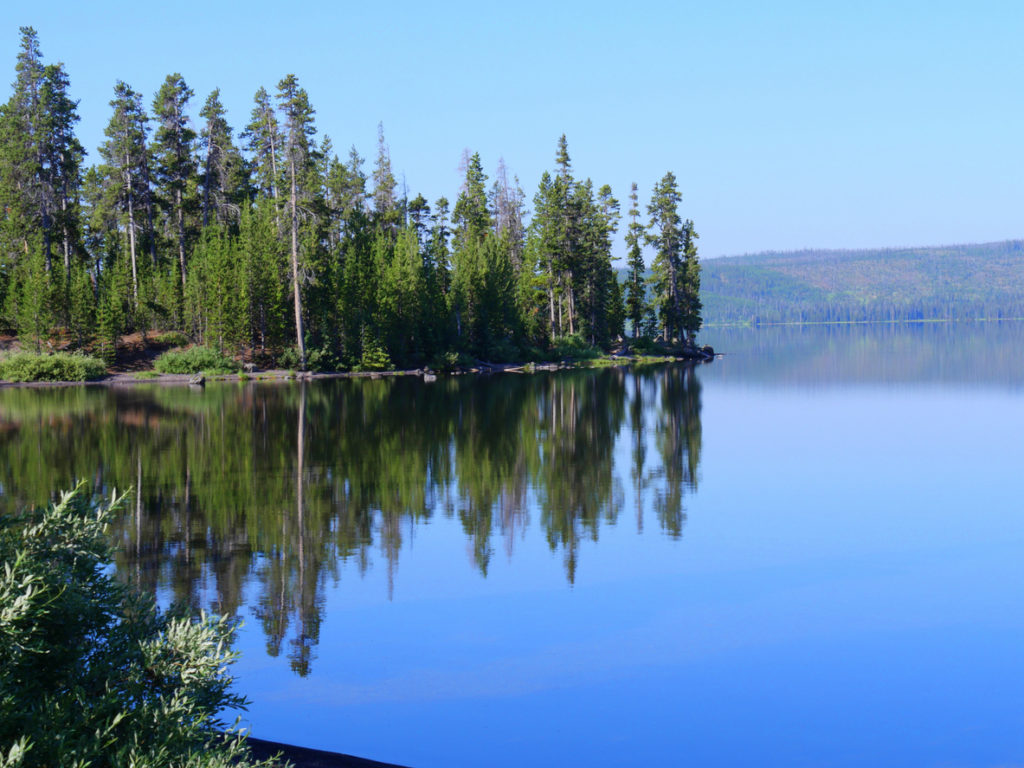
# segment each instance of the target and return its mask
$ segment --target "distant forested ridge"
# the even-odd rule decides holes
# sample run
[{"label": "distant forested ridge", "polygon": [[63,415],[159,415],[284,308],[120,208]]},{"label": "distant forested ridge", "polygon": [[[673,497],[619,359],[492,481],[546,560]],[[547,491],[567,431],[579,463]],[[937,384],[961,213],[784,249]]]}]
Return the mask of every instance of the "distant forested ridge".
[{"label": "distant forested ridge", "polygon": [[[24,345],[63,344],[93,350],[111,361],[124,334],[162,330],[217,349],[293,367],[318,369],[412,367],[469,355],[498,361],[531,357],[567,339],[607,349],[627,326],[671,339],[691,339],[701,325],[696,230],[679,212],[681,197],[674,174],[668,172],[653,188],[643,216],[635,183],[631,193],[627,236],[632,267],[624,284],[616,278],[611,256],[621,208],[610,187],[575,177],[564,134],[557,142],[553,170],[542,175],[530,206],[517,178],[500,162],[489,180],[479,155],[465,152],[463,182],[452,202],[408,194],[399,186],[381,126],[371,171],[355,148],[339,157],[329,137],[319,137],[312,102],[295,75],[285,75],[273,93],[260,87],[240,131],[233,130],[217,89],[200,102],[179,73],[170,74],[150,101],[122,80],[114,84],[105,138],[92,166],[74,131],[79,116],[63,64],[45,64],[35,30],[23,26],[11,97],[0,108],[0,332],[16,333]],[[644,251],[651,257],[649,278],[645,272]]]},{"label": "distant forested ridge", "polygon": [[1024,317],[1024,241],[1014,240],[983,244],[876,250],[817,250],[749,255],[705,260],[702,265],[702,293],[705,323],[738,323],[825,322],[964,319]]}]

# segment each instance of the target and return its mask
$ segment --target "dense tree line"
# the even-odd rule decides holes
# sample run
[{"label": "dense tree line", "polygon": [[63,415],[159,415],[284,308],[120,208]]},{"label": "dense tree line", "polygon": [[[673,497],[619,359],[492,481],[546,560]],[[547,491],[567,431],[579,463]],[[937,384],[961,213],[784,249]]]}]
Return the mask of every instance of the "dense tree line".
[{"label": "dense tree line", "polygon": [[[542,176],[529,213],[519,181],[500,163],[492,182],[479,155],[466,153],[464,180],[454,203],[399,193],[382,128],[371,171],[354,148],[342,159],[328,138],[318,138],[314,109],[295,75],[284,76],[273,93],[260,88],[247,123],[237,135],[230,125],[217,89],[206,98],[195,125],[189,116],[195,95],[179,73],[169,74],[150,104],[124,81],[116,83],[98,164],[89,167],[73,131],[78,118],[63,65],[45,65],[34,29],[23,28],[12,96],[0,112],[0,324],[35,346],[48,339],[67,339],[112,357],[122,334],[156,329],[182,331],[199,344],[315,368],[424,364],[459,352],[500,361],[543,351],[561,337],[576,335],[588,344],[607,348],[627,329],[671,339],[692,338],[700,326],[699,275],[693,224],[679,216],[680,194],[672,172],[656,184],[642,224],[634,185],[627,238],[639,272],[623,287],[612,268],[612,248],[621,213],[611,189],[574,176],[565,136],[558,140],[554,170]],[[642,248],[654,250],[653,278],[644,281]]]}]

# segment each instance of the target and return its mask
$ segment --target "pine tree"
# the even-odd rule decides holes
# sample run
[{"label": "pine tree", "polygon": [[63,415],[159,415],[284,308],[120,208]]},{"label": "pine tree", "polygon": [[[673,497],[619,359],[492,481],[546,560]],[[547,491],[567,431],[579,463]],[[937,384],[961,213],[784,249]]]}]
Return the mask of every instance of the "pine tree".
[{"label": "pine tree", "polygon": [[408,202],[406,207],[410,223],[416,234],[418,243],[421,247],[425,245],[427,234],[427,222],[430,216],[430,206],[423,194],[419,194]]},{"label": "pine tree", "polygon": [[249,124],[240,136],[246,140],[245,148],[252,154],[252,163],[258,194],[278,201],[280,182],[280,157],[282,141],[281,131],[276,114],[268,93],[262,86],[254,96],[255,105],[252,110]]},{"label": "pine tree", "polygon": [[[560,239],[560,219],[557,215],[553,191],[553,183],[549,171],[544,171],[533,199],[533,214],[527,237],[527,248],[537,283],[546,297],[547,312],[546,335],[547,339],[552,339],[558,334],[555,311],[555,255]],[[528,286],[524,286],[525,294],[529,294]]]},{"label": "pine tree", "polygon": [[19,337],[24,345],[30,344],[39,352],[43,343],[49,336],[52,329],[53,321],[50,273],[46,269],[45,255],[38,249],[33,249],[26,259],[21,261],[17,274],[16,290],[20,295],[17,304],[17,314],[15,318]]},{"label": "pine tree", "polygon": [[199,115],[204,121],[199,140],[200,148],[203,154],[200,184],[202,191],[202,227],[212,223],[237,224],[242,210],[250,196],[248,167],[232,140],[232,130],[226,119],[226,112],[220,100],[220,88],[209,95]]},{"label": "pine tree", "polygon": [[163,206],[166,210],[170,226],[174,231],[181,289],[184,293],[187,277],[187,261],[191,237],[186,221],[194,214],[196,202],[193,195],[197,170],[193,154],[196,136],[187,113],[188,104],[193,94],[179,73],[167,76],[153,102],[153,111],[157,124],[153,148],[155,180]]},{"label": "pine tree", "polygon": [[382,266],[379,296],[379,325],[383,341],[391,359],[401,365],[415,364],[422,361],[426,348],[424,306],[426,291],[422,258],[419,251],[418,238],[414,227],[407,227],[400,232],[390,259]]},{"label": "pine tree", "polygon": [[115,86],[115,97],[110,103],[114,111],[105,133],[107,140],[99,149],[104,165],[101,171],[124,219],[123,225],[130,262],[132,306],[136,311],[139,306],[140,289],[137,233],[140,228],[140,213],[147,209],[151,192],[149,183],[147,138],[148,132],[148,118],[143,109],[140,95],[121,80]]},{"label": "pine tree", "polygon": [[480,284],[483,278],[480,247],[491,229],[491,220],[486,197],[486,179],[478,152],[474,153],[467,161],[463,187],[456,202],[452,216],[453,231],[452,244],[452,286],[449,298],[450,310],[454,316],[456,337],[473,337],[472,320],[478,312],[477,302],[482,293]]},{"label": "pine tree", "polygon": [[113,363],[116,357],[118,338],[125,329],[128,314],[126,305],[127,285],[127,278],[124,261],[113,262],[109,269],[103,272],[97,286],[98,290],[97,313],[97,335],[100,356],[108,363]]},{"label": "pine tree", "polygon": [[479,153],[474,153],[468,160],[462,190],[456,202],[452,217],[454,231],[453,246],[455,250],[468,243],[481,241],[491,228],[492,221],[488,205],[485,185],[487,178],[483,171]]},{"label": "pine tree", "polygon": [[627,246],[627,267],[628,271],[626,285],[625,314],[632,324],[634,338],[641,336],[641,326],[645,304],[645,286],[644,275],[645,267],[642,250],[642,246],[644,242],[645,228],[639,219],[638,185],[634,181],[631,185],[629,217],[630,221],[625,238]]},{"label": "pine tree", "polygon": [[603,185],[594,198],[590,179],[576,187],[573,206],[581,215],[579,245],[578,274],[580,326],[590,344],[607,348],[620,331],[621,299],[612,265],[612,241],[619,217],[619,205],[609,185]]},{"label": "pine tree", "polygon": [[510,244],[513,267],[518,271],[522,265],[522,254],[525,243],[524,217],[525,195],[519,185],[518,177],[510,181],[503,158],[499,158],[497,171],[490,195],[490,203],[493,215],[495,234],[506,237]]},{"label": "pine tree", "polygon": [[21,27],[21,47],[17,59],[14,92],[7,106],[11,135],[6,137],[7,151],[11,156],[7,170],[13,173],[13,180],[24,207],[24,216],[29,227],[41,233],[47,273],[51,265],[49,218],[52,191],[46,188],[43,172],[44,138],[43,134],[41,93],[43,85],[44,69],[37,33],[32,27]]},{"label": "pine tree", "polygon": [[442,196],[435,201],[431,218],[432,226],[427,250],[433,267],[438,290],[443,297],[447,297],[451,283],[451,264],[449,242],[451,234],[449,223],[449,202],[447,198]]},{"label": "pine tree", "polygon": [[684,228],[677,208],[681,199],[674,174],[669,171],[655,186],[647,209],[650,216],[647,238],[647,242],[655,247],[655,258],[652,269],[652,285],[654,289],[654,299],[664,338],[667,342],[679,338],[687,328],[686,285],[686,276],[683,263]]},{"label": "pine tree", "polygon": [[42,206],[46,202],[41,182],[40,103],[43,69],[37,34],[31,27],[21,27],[21,45],[16,64],[16,76],[11,97],[0,109],[0,297],[7,325],[17,325],[18,305],[23,293],[18,286],[24,279],[18,274],[21,267],[28,271],[28,262],[37,248],[43,248]]},{"label": "pine tree", "polygon": [[70,286],[73,255],[81,250],[80,213],[79,202],[82,180],[81,165],[85,155],[85,150],[74,134],[74,126],[78,121],[77,104],[68,94],[70,82],[62,64],[45,66],[41,91],[41,108],[43,143],[42,153],[44,179],[52,205],[53,238],[59,242],[64,265],[65,285]]},{"label": "pine tree", "polygon": [[96,310],[96,302],[93,284],[85,264],[80,260],[75,260],[72,266],[72,270],[68,284],[68,327],[77,347],[83,347],[91,338],[95,332],[96,324],[95,316]]},{"label": "pine tree", "polygon": [[284,135],[283,152],[289,189],[289,217],[290,221],[291,265],[296,341],[302,368],[306,367],[306,350],[303,323],[303,312],[299,270],[299,197],[309,195],[308,179],[315,166],[316,156],[310,141],[315,134],[313,119],[314,111],[310,104],[305,90],[299,87],[297,78],[290,74],[278,83],[278,101],[284,117]]},{"label": "pine tree", "polygon": [[244,302],[251,346],[264,353],[285,343],[284,327],[288,309],[286,261],[279,242],[275,220],[277,214],[273,199],[262,198],[251,208],[243,208],[239,224],[239,252],[242,261],[240,287]]},{"label": "pine tree", "polygon": [[682,328],[687,332],[690,343],[694,343],[696,334],[700,330],[702,323],[702,303],[700,297],[700,279],[701,269],[697,252],[696,240],[699,236],[695,230],[692,220],[687,219],[683,225],[682,249],[683,257],[682,269],[683,273],[683,307]]},{"label": "pine tree", "polygon": [[376,164],[372,175],[373,183],[374,219],[376,226],[394,236],[402,217],[396,198],[396,181],[392,171],[389,148],[385,141],[383,123],[378,123],[378,148]]},{"label": "pine tree", "polygon": [[558,305],[559,317],[559,335],[566,332],[571,335],[576,332],[575,282],[579,258],[579,229],[580,219],[578,207],[573,206],[575,181],[572,176],[571,160],[568,152],[566,136],[562,134],[559,139],[555,158],[558,171],[551,188],[554,209],[561,220],[558,224],[558,238],[553,256],[553,267],[560,300]]},{"label": "pine tree", "polygon": [[577,306],[579,290],[585,290],[589,280],[588,270],[595,257],[588,242],[592,237],[589,229],[588,216],[592,217],[592,190],[580,192],[582,185],[574,179],[565,135],[559,138],[556,154],[556,174],[544,173],[534,200],[534,214],[529,236],[534,262],[548,299],[548,337],[554,338],[567,334],[575,334],[589,322],[585,308]]},{"label": "pine tree", "polygon": [[244,283],[244,276],[239,273],[239,241],[222,226],[212,225],[204,229],[194,256],[194,267],[190,270],[186,295],[189,306],[189,313],[197,336],[203,344],[216,347],[223,355],[226,348],[235,349],[245,341],[246,331],[245,292],[238,289]]}]

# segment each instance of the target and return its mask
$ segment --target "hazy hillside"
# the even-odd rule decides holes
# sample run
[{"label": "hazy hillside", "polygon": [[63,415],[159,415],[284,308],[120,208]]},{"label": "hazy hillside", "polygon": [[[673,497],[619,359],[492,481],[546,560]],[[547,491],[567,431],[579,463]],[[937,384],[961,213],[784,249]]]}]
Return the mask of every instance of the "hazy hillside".
[{"label": "hazy hillside", "polygon": [[761,254],[703,260],[702,265],[702,294],[705,323],[824,321],[1024,317],[1024,241],[1016,240],[985,244],[860,251],[807,251]]}]

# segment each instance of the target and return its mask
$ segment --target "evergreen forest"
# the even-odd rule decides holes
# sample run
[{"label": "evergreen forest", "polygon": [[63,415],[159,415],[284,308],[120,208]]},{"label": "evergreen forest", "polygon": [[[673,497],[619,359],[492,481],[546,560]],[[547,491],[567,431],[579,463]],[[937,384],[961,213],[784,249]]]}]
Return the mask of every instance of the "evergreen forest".
[{"label": "evergreen forest", "polygon": [[76,138],[77,106],[64,65],[45,62],[36,31],[23,26],[11,97],[0,109],[0,329],[18,337],[23,347],[86,349],[112,363],[126,334],[167,335],[255,361],[314,370],[375,369],[440,365],[464,355],[498,362],[542,358],[565,340],[608,350],[623,334],[691,342],[701,325],[700,273],[694,224],[680,215],[681,194],[671,171],[655,185],[642,211],[636,183],[631,189],[625,227],[628,267],[621,283],[612,265],[612,250],[622,213],[610,187],[575,177],[565,136],[558,138],[553,168],[541,176],[531,201],[501,160],[490,178],[478,153],[465,152],[463,184],[451,200],[401,192],[382,127],[370,170],[355,147],[342,156],[317,129],[313,104],[295,75],[287,75],[271,90],[259,88],[241,130],[234,130],[216,89],[199,101],[180,74],[170,74],[150,100],[122,80],[114,84],[104,142],[92,157]]},{"label": "evergreen forest", "polygon": [[1018,240],[979,244],[879,250],[812,250],[708,259],[703,263],[703,299],[705,321],[710,324],[732,324],[957,320],[1024,318],[1024,242]]}]

